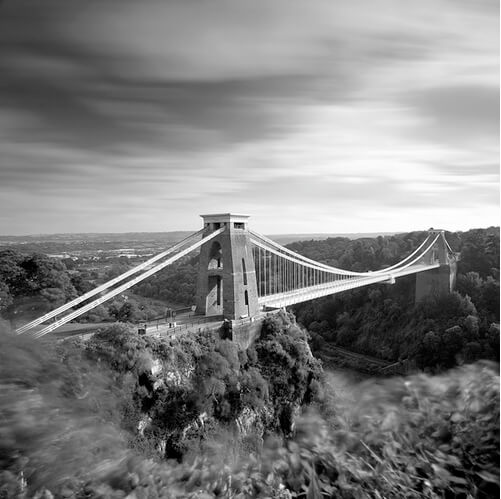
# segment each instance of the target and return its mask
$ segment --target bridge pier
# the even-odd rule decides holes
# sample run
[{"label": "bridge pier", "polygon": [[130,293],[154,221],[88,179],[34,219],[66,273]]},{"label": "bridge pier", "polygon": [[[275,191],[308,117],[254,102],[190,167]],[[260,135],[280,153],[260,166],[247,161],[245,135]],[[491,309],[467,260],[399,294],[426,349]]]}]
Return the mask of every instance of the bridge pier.
[{"label": "bridge pier", "polygon": [[224,231],[201,247],[196,302],[196,313],[206,315],[221,315],[226,319],[230,321],[254,317],[259,313],[258,295],[255,266],[248,229],[248,215],[222,214],[201,215],[204,221],[204,237],[219,229],[225,227]]},{"label": "bridge pier", "polygon": [[416,273],[415,299],[415,303],[419,302],[431,295],[436,295],[449,294],[454,290],[456,277],[456,263],[440,265],[438,268],[425,272]]},{"label": "bridge pier", "polygon": [[249,319],[229,321],[225,323],[223,337],[231,340],[238,345],[239,348],[246,351],[260,335],[263,321],[266,316],[257,316]]},{"label": "bridge pier", "polygon": [[415,303],[418,303],[430,295],[438,295],[449,294],[454,290],[456,281],[457,263],[458,255],[452,254],[445,238],[444,231],[431,229],[429,232],[434,237],[438,234],[439,236],[431,251],[425,255],[425,263],[431,264],[439,262],[440,266],[434,269],[424,272],[420,272],[416,274],[415,296]]}]

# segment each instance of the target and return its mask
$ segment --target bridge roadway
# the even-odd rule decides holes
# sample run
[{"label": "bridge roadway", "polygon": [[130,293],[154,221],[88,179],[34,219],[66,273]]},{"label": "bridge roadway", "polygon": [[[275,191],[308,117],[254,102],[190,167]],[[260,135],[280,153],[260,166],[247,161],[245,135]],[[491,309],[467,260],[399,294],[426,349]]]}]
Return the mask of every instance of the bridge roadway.
[{"label": "bridge roadway", "polygon": [[166,319],[164,323],[160,321],[153,321],[144,323],[140,323],[138,327],[141,328],[143,324],[146,324],[146,334],[154,336],[167,336],[172,337],[181,332],[193,332],[214,330],[220,328],[223,322],[223,315],[203,316],[197,316],[190,313],[180,314],[175,319]]},{"label": "bridge roadway", "polygon": [[[176,323],[171,319],[163,323],[159,320],[155,321],[144,321],[136,325],[138,329],[142,328],[146,323],[146,334],[152,336],[173,337],[182,332],[212,331],[220,328],[223,321],[223,316],[195,316],[191,314],[179,314],[176,318]],[[113,326],[116,322],[104,322],[102,323],[73,323],[62,326],[55,331],[48,337],[53,341],[61,341],[70,338],[80,338],[85,340],[89,338],[100,329],[102,329]],[[33,328],[34,333],[42,329],[45,325],[40,325]]]},{"label": "bridge roadway", "polygon": [[[60,341],[69,338],[75,338],[80,337],[86,339],[102,328],[109,327],[115,323],[110,322],[102,323],[70,323],[60,327],[49,336],[46,338],[50,338],[54,341]],[[42,324],[32,328],[29,334],[34,334],[42,329],[46,326]]]},{"label": "bridge roadway", "polygon": [[440,263],[430,264],[431,265],[419,264],[410,266],[400,270],[397,269],[386,274],[378,274],[373,276],[363,277],[358,277],[310,286],[305,288],[300,288],[271,295],[262,296],[258,298],[259,305],[275,308],[283,307],[338,293],[344,291],[376,283],[394,283],[394,279],[407,275],[430,270],[439,267]]}]

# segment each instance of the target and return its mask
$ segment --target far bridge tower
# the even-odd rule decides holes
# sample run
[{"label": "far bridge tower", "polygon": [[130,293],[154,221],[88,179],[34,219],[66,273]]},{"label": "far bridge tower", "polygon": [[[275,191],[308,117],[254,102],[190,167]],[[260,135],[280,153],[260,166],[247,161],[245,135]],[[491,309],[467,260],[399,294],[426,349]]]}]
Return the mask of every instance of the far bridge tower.
[{"label": "far bridge tower", "polygon": [[423,257],[422,262],[430,265],[438,263],[440,267],[424,272],[420,272],[416,274],[415,300],[416,303],[423,300],[427,296],[451,293],[455,286],[457,266],[457,262],[459,255],[452,252],[445,238],[445,230],[440,230],[430,229],[429,234],[433,239],[438,235],[439,237],[431,249]]}]

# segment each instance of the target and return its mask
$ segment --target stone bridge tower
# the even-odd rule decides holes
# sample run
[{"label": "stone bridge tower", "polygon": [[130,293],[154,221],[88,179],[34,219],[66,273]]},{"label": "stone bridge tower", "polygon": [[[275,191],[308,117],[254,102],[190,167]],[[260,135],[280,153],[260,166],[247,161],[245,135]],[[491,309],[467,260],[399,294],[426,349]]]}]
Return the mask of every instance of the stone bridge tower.
[{"label": "stone bridge tower", "polygon": [[224,226],[225,231],[201,246],[196,302],[196,313],[206,315],[222,315],[225,319],[234,320],[256,316],[259,311],[257,285],[254,261],[248,229],[248,222],[249,216],[226,213],[220,214],[201,215],[204,222],[204,237]]},{"label": "stone bridge tower", "polygon": [[422,263],[430,264],[439,263],[440,267],[424,272],[420,272],[416,274],[415,300],[416,303],[424,299],[426,296],[451,293],[455,286],[458,255],[450,253],[445,237],[444,230],[438,230],[430,229],[429,233],[433,239],[438,234],[439,236],[436,242],[423,258]]}]

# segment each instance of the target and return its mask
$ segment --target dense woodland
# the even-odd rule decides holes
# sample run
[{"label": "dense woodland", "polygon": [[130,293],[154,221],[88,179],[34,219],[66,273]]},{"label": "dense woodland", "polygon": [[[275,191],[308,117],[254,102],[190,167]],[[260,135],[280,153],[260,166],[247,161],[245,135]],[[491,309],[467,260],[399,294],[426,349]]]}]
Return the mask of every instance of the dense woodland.
[{"label": "dense woodland", "polygon": [[[0,251],[0,313],[3,318],[18,323],[37,317],[87,292],[102,283],[117,276],[131,268],[126,259],[115,263],[101,277],[95,272],[75,270],[73,261],[66,259],[54,259],[41,254],[25,254],[9,249]],[[82,322],[107,322],[122,321],[137,322],[164,316],[168,307],[175,308],[191,302],[195,287],[195,278],[197,270],[193,264],[188,261],[165,271],[161,276],[153,277],[148,281],[104,304],[99,306],[76,320]],[[167,287],[166,282],[171,282]]]},{"label": "dense woodland", "polygon": [[[376,285],[297,305],[293,308],[299,322],[308,328],[313,338],[312,347],[319,350],[326,344],[338,345],[357,352],[393,361],[410,359],[417,368],[441,369],[480,359],[499,360],[499,228],[473,230],[463,233],[446,233],[446,237],[454,250],[460,252],[458,267],[456,292],[446,296],[431,296],[421,303],[414,305],[415,277],[400,278],[393,286]],[[411,233],[406,235],[352,241],[336,238],[326,240],[292,243],[290,247],[306,256],[334,265],[358,271],[381,268],[397,262],[414,250],[424,238],[425,233]]]}]

